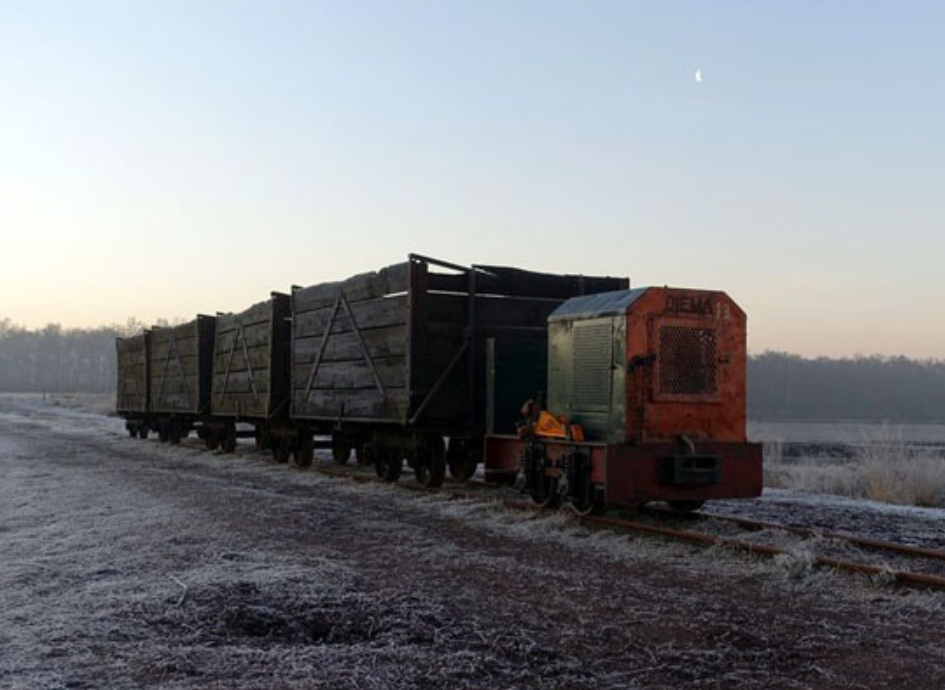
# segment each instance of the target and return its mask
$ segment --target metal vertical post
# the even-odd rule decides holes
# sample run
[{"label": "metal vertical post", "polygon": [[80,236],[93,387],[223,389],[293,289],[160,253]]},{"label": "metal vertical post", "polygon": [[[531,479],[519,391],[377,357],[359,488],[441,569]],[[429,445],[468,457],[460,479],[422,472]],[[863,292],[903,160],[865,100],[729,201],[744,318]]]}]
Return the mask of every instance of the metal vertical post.
[{"label": "metal vertical post", "polygon": [[479,430],[477,422],[476,395],[477,354],[476,331],[476,267],[471,267],[468,272],[469,300],[467,334],[467,370],[468,404],[469,436],[471,440],[476,438]]}]

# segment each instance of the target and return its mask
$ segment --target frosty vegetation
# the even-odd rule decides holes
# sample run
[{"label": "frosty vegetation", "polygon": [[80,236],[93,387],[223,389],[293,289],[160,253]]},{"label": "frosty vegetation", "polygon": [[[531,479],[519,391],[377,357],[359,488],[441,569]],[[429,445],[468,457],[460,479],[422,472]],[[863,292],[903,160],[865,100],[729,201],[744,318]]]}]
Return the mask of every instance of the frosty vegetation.
[{"label": "frosty vegetation", "polygon": [[900,428],[890,425],[882,425],[864,438],[849,442],[850,458],[786,458],[782,441],[771,441],[764,443],[765,485],[770,487],[799,489],[823,493],[862,498],[897,504],[936,507],[945,506],[945,459],[933,449],[914,446],[905,441]]}]

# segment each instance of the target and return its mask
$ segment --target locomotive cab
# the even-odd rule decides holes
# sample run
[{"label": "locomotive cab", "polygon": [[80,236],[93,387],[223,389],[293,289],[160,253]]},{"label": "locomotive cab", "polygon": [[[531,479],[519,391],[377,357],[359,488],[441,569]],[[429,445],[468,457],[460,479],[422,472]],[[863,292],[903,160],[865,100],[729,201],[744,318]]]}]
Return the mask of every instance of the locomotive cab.
[{"label": "locomotive cab", "polygon": [[606,505],[624,505],[663,500],[682,508],[694,508],[709,499],[758,496],[761,492],[761,448],[746,440],[746,315],[724,292],[663,287],[647,287],[575,297],[562,304],[548,318],[547,408],[551,414],[583,429],[582,442],[532,436],[514,441],[494,436],[487,441],[486,474],[496,476],[512,471],[511,458],[516,457],[516,470],[525,473],[526,484],[537,502],[570,501],[583,511]]}]

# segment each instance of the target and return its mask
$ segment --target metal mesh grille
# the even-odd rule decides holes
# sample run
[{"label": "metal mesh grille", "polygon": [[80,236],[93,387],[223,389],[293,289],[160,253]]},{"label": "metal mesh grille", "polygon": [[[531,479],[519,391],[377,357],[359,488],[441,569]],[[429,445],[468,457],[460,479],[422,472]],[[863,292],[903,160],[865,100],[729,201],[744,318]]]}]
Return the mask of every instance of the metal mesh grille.
[{"label": "metal mesh grille", "polygon": [[660,346],[659,377],[660,393],[675,395],[714,395],[717,391],[716,348],[716,329],[678,326],[662,326],[660,330]]},{"label": "metal mesh grille", "polygon": [[612,325],[608,323],[598,324],[576,325],[573,334],[573,384],[572,405],[574,409],[593,410],[608,409],[611,401],[612,361]]}]

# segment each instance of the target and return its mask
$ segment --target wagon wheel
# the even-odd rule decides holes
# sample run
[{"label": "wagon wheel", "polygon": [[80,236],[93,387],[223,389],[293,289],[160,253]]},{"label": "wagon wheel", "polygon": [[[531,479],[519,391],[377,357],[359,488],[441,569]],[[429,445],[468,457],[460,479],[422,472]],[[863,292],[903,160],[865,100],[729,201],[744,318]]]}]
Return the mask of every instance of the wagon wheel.
[{"label": "wagon wheel", "polygon": [[402,472],[403,464],[402,452],[398,449],[394,448],[382,448],[377,449],[375,454],[374,463],[375,471],[378,477],[386,481],[393,482],[398,481]]},{"label": "wagon wheel", "polygon": [[181,441],[182,436],[181,432],[181,428],[179,424],[172,422],[169,426],[167,434],[168,434],[168,441],[173,445],[179,445]]},{"label": "wagon wheel", "polygon": [[429,488],[437,488],[442,486],[445,477],[446,467],[446,450],[442,437],[434,437],[427,443],[421,445],[416,454],[414,469],[415,477],[420,484]]},{"label": "wagon wheel", "polygon": [[668,501],[669,507],[673,510],[682,513],[690,513],[699,510],[704,505],[705,501],[703,500],[679,500],[675,501]]},{"label": "wagon wheel", "polygon": [[145,440],[147,439],[149,434],[149,430],[147,426],[141,426],[138,430],[138,435],[140,439]]},{"label": "wagon wheel", "polygon": [[606,508],[606,502],[602,491],[596,487],[591,490],[591,496],[572,497],[568,504],[572,512],[581,517],[602,514]]},{"label": "wagon wheel", "polygon": [[281,439],[273,439],[272,448],[272,454],[275,461],[281,464],[287,463],[289,461],[291,453],[291,447],[287,442]]},{"label": "wagon wheel", "polygon": [[235,452],[237,444],[237,438],[235,424],[229,422],[225,429],[223,437],[221,440],[221,448],[226,453],[231,453]]},{"label": "wagon wheel", "polygon": [[126,430],[128,431],[129,435],[131,438],[135,438],[137,435],[137,431],[136,427],[129,423],[129,424],[126,425]]},{"label": "wagon wheel", "polygon": [[465,443],[455,443],[451,440],[447,453],[447,460],[450,476],[454,479],[461,481],[467,481],[475,474],[478,464],[478,459],[474,448]]},{"label": "wagon wheel", "polygon": [[166,443],[169,437],[168,434],[167,424],[161,424],[158,428],[158,435],[160,443]]},{"label": "wagon wheel", "polygon": [[339,433],[335,433],[332,437],[332,457],[335,463],[343,465],[347,464],[350,458],[352,447],[350,439]]},{"label": "wagon wheel", "polygon": [[272,444],[272,440],[269,431],[268,426],[264,425],[260,425],[256,427],[254,437],[256,450],[269,450]]},{"label": "wagon wheel", "polygon": [[300,433],[297,444],[292,451],[292,457],[293,465],[299,468],[307,468],[311,467],[314,457],[314,446],[311,434],[305,433]]},{"label": "wagon wheel", "polygon": [[216,431],[211,430],[204,434],[204,443],[207,450],[214,451],[220,447],[220,437]]}]

